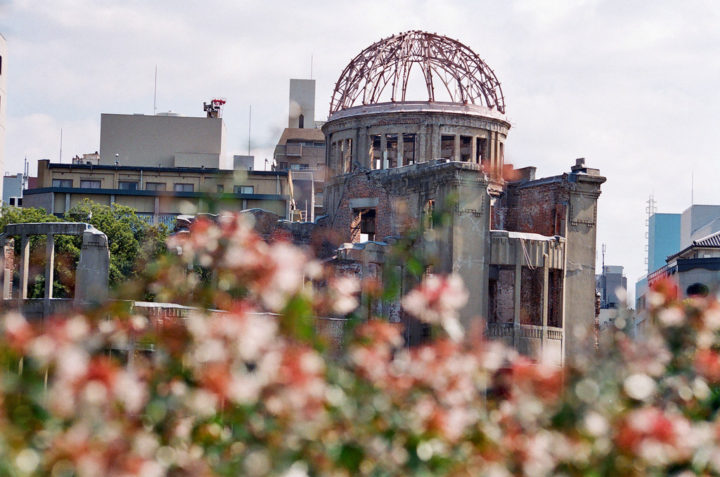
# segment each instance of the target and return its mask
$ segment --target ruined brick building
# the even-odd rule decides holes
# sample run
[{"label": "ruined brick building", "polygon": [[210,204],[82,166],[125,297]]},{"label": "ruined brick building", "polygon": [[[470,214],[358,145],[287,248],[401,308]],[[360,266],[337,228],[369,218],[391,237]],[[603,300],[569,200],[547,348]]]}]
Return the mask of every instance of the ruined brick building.
[{"label": "ruined brick building", "polygon": [[[381,276],[388,244],[410,227],[426,227],[422,246],[438,255],[431,271],[460,273],[471,295],[460,317],[467,328],[487,317],[485,335],[511,343],[523,353],[560,363],[583,343],[580,336],[594,327],[596,220],[597,201],[604,178],[579,158],[569,172],[536,180],[534,166],[516,170],[504,163],[504,146],[511,126],[506,118],[505,99],[495,73],[472,50],[455,40],[421,31],[410,31],[379,41],[359,53],[342,72],[332,96],[328,121],[322,128],[325,135],[327,176],[325,199],[326,223],[344,243],[336,259],[355,264],[358,275]],[[433,211],[448,211],[447,220],[440,224],[432,224]],[[422,340],[420,327],[409,326],[409,341]],[[405,320],[399,312],[396,319]]]}]

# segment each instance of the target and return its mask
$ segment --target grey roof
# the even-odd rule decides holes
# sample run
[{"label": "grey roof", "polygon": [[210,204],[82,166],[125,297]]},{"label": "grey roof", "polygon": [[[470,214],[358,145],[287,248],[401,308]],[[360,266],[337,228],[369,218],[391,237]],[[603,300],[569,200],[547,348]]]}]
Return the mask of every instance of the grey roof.
[{"label": "grey roof", "polygon": [[700,247],[707,248],[720,248],[720,231],[718,231],[700,239],[694,241],[688,246],[678,252],[667,257],[665,261],[669,263],[672,260],[676,258],[682,257],[685,253],[694,248]]},{"label": "grey roof", "polygon": [[720,231],[714,233],[700,239],[694,240],[692,244],[695,246],[706,247],[720,247]]}]

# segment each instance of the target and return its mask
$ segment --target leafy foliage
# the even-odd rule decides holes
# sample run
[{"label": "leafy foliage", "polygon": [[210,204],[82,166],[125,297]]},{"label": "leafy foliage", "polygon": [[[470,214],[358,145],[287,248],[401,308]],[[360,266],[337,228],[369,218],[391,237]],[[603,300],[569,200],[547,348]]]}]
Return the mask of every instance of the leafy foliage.
[{"label": "leafy foliage", "polygon": [[[630,317],[619,318],[607,349],[579,357],[563,369],[531,361],[499,343],[459,334],[453,323],[468,294],[455,276],[430,275],[402,299],[405,310],[433,327],[434,340],[414,348],[404,347],[400,326],[375,318],[358,325],[342,353],[334,353],[317,330],[326,316],[347,314],[356,308],[358,286],[285,242],[264,243],[241,216],[222,215],[217,223],[199,219],[188,234],[171,236],[168,245],[179,254],[163,256],[136,284],[164,300],[195,305],[184,319],[169,313],[143,315],[116,301],[96,310],[51,319],[41,328],[10,312],[2,318],[0,352],[0,473],[23,475],[468,475],[720,475],[720,304],[713,298],[678,299],[675,287],[663,282],[650,293],[651,308],[644,340],[634,342],[622,330]],[[211,271],[205,282],[200,270]],[[326,286],[311,287],[309,279]]]}]

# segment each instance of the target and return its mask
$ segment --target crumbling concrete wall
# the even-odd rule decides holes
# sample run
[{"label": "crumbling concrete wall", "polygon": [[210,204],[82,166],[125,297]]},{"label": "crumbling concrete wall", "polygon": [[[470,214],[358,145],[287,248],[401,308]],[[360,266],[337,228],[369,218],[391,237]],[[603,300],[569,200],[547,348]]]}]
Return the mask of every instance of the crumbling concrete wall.
[{"label": "crumbling concrete wall", "polygon": [[[356,172],[331,180],[326,186],[330,227],[337,236],[348,242],[357,242],[359,238],[356,229],[357,210],[374,209],[376,220],[376,240],[419,228],[422,224],[427,230],[419,246],[423,248],[437,273],[459,273],[470,290],[470,298],[467,305],[461,312],[461,320],[468,328],[482,317],[487,316],[487,302],[490,198],[487,192],[488,180],[478,164],[438,161],[432,161],[394,169]],[[428,216],[434,212],[444,213],[443,224],[430,224]],[[405,281],[405,292],[413,285],[409,279]]]}]

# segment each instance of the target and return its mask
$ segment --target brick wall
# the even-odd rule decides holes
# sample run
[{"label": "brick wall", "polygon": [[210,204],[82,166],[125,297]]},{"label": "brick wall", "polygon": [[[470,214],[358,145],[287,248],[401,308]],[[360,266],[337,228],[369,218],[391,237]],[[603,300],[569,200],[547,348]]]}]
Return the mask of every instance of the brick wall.
[{"label": "brick wall", "polygon": [[392,235],[392,208],[389,193],[378,180],[373,180],[366,174],[359,173],[348,176],[344,183],[340,185],[336,193],[342,195],[339,205],[330,225],[331,229],[335,232],[335,236],[339,243],[355,243],[360,241],[359,216],[350,206],[350,199],[378,199],[378,204],[374,208],[376,209],[375,240],[381,241],[386,237]]},{"label": "brick wall", "polygon": [[566,181],[558,182],[543,183],[532,186],[511,184],[507,187],[505,196],[496,202],[492,216],[492,228],[522,232],[536,233],[548,236],[563,235],[568,197]]}]

